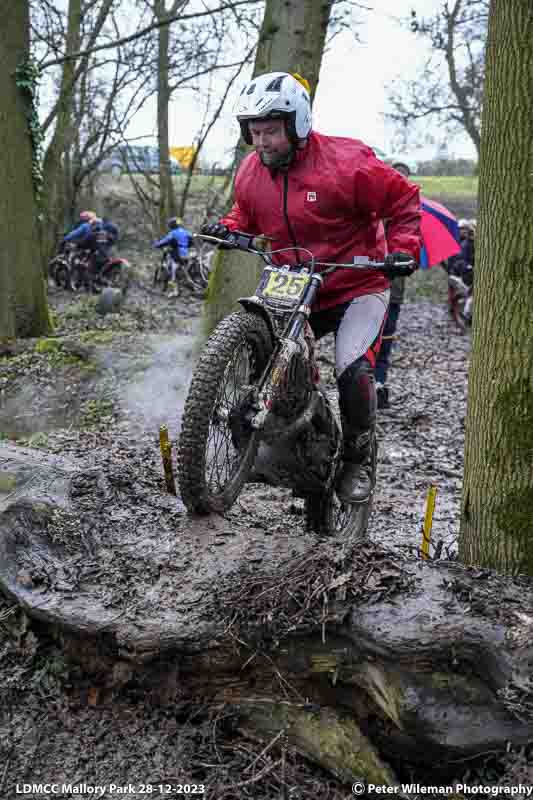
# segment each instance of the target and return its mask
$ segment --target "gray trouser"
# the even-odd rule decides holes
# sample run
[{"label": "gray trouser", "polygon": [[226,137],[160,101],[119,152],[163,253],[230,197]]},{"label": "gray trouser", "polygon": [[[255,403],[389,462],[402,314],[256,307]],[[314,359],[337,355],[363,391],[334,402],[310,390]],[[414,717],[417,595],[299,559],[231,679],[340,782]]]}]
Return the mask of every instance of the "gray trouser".
[{"label": "gray trouser", "polygon": [[331,332],[335,333],[336,351],[336,372],[345,443],[345,455],[349,459],[351,453],[355,459],[363,444],[368,441],[368,433],[374,428],[376,413],[376,395],[374,369],[381,341],[381,336],[389,300],[389,290],[382,293],[364,295],[344,304],[311,314],[310,324],[317,339]]}]

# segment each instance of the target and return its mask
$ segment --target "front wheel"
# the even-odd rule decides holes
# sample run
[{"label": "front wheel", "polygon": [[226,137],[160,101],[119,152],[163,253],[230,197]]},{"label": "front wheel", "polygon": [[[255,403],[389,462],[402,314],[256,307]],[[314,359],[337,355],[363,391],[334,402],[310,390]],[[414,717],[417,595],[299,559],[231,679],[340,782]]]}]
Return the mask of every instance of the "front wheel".
[{"label": "front wheel", "polygon": [[237,312],[230,315],[219,324],[209,339],[194,371],[182,419],[182,426],[178,449],[178,477],[181,496],[186,508],[193,513],[222,512],[230,508],[246,481],[257,451],[257,438],[249,423],[250,397],[253,387],[261,377],[273,349],[270,332],[265,321],[255,313]]},{"label": "front wheel", "polygon": [[[363,539],[366,535],[373,502],[374,487],[365,503],[351,504],[343,503],[338,497],[333,486],[327,492],[314,494],[305,499],[305,513],[307,528],[322,536],[331,536],[340,535],[357,539]],[[373,474],[376,475],[377,457],[377,444],[374,436],[372,448]]]}]

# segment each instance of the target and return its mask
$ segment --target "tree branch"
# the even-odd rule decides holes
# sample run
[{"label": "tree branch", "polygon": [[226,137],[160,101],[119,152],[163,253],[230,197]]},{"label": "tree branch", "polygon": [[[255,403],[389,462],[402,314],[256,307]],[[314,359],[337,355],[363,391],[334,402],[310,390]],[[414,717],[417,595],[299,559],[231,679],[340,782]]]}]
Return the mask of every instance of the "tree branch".
[{"label": "tree branch", "polygon": [[177,14],[167,17],[163,20],[154,22],[134,34],[123,38],[117,41],[110,42],[78,52],[63,56],[62,58],[49,60],[40,65],[41,70],[58,65],[70,60],[78,60],[99,51],[116,47],[136,40],[159,28],[170,24],[178,20],[183,21],[209,16],[240,6],[257,4],[260,0],[236,0],[233,2],[224,4],[212,10],[183,15]]}]

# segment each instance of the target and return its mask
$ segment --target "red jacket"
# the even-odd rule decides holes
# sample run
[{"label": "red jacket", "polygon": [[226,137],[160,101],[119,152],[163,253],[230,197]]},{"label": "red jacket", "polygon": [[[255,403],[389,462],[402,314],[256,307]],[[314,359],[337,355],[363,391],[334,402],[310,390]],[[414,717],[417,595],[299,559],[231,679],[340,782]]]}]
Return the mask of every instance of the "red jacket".
[{"label": "red jacket", "polygon": [[[234,207],[221,221],[230,229],[273,237],[272,249],[294,245],[293,236],[299,246],[308,248],[319,261],[350,262],[355,255],[382,259],[386,252],[403,251],[418,259],[421,242],[419,228],[420,212],[419,189],[399,173],[376,158],[372,150],[359,140],[321,135],[312,131],[305,148],[297,151],[295,160],[286,173],[278,172],[274,177],[255,152],[244,158],[236,177]],[[327,277],[320,291],[315,311],[337,305],[364,294],[383,291],[389,287],[389,280],[381,273],[370,270],[338,270]],[[277,263],[296,263],[296,250],[274,257]],[[383,234],[382,219],[387,219],[387,243]]]}]

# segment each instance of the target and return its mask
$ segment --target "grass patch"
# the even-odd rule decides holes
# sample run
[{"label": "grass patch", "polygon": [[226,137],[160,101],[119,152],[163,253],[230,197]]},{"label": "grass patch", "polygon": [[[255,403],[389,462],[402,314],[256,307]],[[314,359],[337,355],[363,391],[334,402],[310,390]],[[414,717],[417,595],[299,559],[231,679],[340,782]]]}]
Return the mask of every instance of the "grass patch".
[{"label": "grass patch", "polygon": [[49,440],[48,435],[44,432],[36,432],[30,436],[25,440],[28,447],[39,449],[43,449],[47,448]]},{"label": "grass patch", "polygon": [[422,302],[445,303],[447,299],[447,276],[443,268],[436,266],[427,270],[419,270],[406,280],[405,300],[408,302]]},{"label": "grass patch", "polygon": [[478,176],[413,176],[412,181],[420,186],[424,195],[436,198],[440,196],[455,197],[477,197],[478,189]]},{"label": "grass patch", "polygon": [[83,404],[82,413],[82,427],[91,427],[96,426],[102,423],[107,423],[111,421],[114,413],[114,404],[112,400],[107,398],[102,397],[97,399],[90,400]]},{"label": "grass patch", "polygon": [[95,302],[92,298],[82,299],[77,302],[70,305],[60,313],[57,313],[57,321],[60,322],[62,318],[66,320],[75,320],[90,319],[95,317]]},{"label": "grass patch", "polygon": [[112,342],[116,332],[111,330],[91,330],[83,332],[79,335],[79,338],[82,342],[92,344],[108,344]]}]

